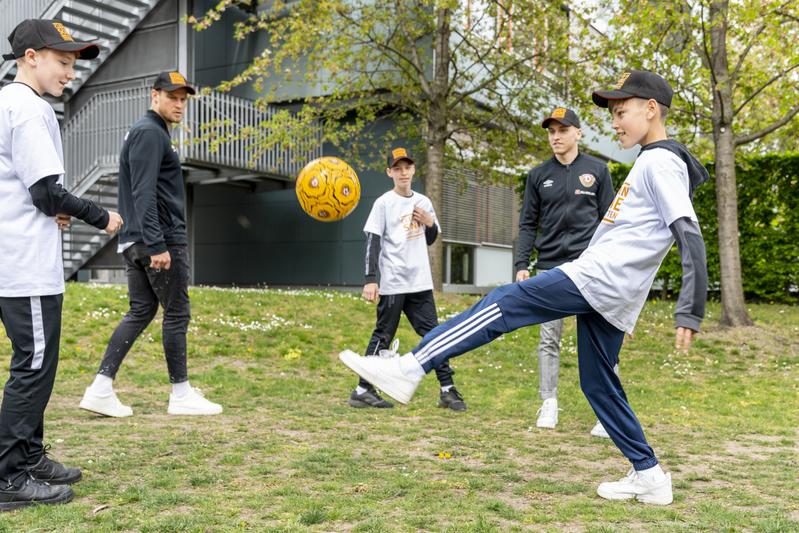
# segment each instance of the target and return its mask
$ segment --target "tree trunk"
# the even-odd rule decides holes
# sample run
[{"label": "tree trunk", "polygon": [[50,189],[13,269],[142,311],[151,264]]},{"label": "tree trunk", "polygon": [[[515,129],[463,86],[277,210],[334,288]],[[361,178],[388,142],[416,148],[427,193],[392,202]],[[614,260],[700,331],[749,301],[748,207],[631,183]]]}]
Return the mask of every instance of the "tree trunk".
[{"label": "tree trunk", "polygon": [[[427,157],[425,173],[425,193],[430,199],[439,218],[443,216],[443,185],[445,165],[445,151],[449,122],[448,106],[450,50],[449,46],[451,34],[450,26],[451,18],[451,10],[444,8],[437,8],[437,25],[433,43],[435,56],[431,99],[424,136]],[[441,235],[429,249],[434,289],[441,290],[444,279],[444,254],[443,235]]]},{"label": "tree trunk", "polygon": [[[425,194],[430,198],[439,220],[443,215],[443,198],[444,160],[444,142],[431,139],[426,142]],[[439,235],[435,242],[429,248],[429,252],[432,276],[435,290],[441,291],[444,278],[444,254],[443,235]]]},{"label": "tree trunk", "polygon": [[711,68],[714,76],[713,107],[712,117],[715,158],[715,168],[719,237],[719,246],[721,279],[722,325],[731,326],[751,325],[752,321],[748,315],[743,294],[740,255],[738,224],[734,134],[732,126],[733,118],[732,80],[730,78],[726,46],[728,1],[723,1],[712,2],[710,8],[711,46]]}]

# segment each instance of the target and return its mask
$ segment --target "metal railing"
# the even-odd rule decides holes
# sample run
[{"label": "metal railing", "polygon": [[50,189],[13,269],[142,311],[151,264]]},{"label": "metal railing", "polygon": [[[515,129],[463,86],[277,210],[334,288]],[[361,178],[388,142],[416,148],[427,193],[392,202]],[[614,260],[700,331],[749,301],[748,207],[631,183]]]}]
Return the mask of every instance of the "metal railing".
[{"label": "metal railing", "polygon": [[[294,176],[310,160],[321,156],[321,129],[316,127],[304,138],[291,140],[291,145],[303,147],[296,149],[276,145],[264,150],[259,149],[259,142],[269,135],[265,123],[276,113],[274,109],[259,110],[253,102],[224,93],[212,92],[192,99],[187,106],[187,113],[176,137],[177,148],[184,161],[238,169],[246,172],[284,176]],[[150,103],[150,88],[145,86],[101,92],[92,96],[62,129],[66,168],[65,187],[70,190],[78,188],[86,177],[91,175],[97,167],[115,164],[126,132],[133,123],[142,116]],[[241,138],[240,131],[251,132],[246,138]]]}]

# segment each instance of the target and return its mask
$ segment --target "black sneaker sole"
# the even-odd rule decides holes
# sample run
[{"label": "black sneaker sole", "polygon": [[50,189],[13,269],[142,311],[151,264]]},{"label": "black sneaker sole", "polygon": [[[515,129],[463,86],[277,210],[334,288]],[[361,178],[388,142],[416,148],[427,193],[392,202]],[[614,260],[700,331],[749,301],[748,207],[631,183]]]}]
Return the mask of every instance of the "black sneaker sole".
[{"label": "black sneaker sole", "polygon": [[48,499],[40,500],[15,501],[13,502],[0,502],[0,512],[12,511],[24,507],[36,505],[47,505],[64,504],[70,502],[74,497],[74,492],[70,490]]},{"label": "black sneaker sole", "polygon": [[82,479],[82,472],[78,472],[77,476],[68,477],[64,478],[46,479],[38,477],[34,474],[32,474],[36,479],[40,481],[45,482],[51,485],[71,485],[78,482]]},{"label": "black sneaker sole", "polygon": [[467,410],[467,407],[465,406],[462,408],[457,408],[452,406],[452,405],[445,403],[439,402],[438,405],[439,408],[443,408],[452,410],[458,412],[463,412]]},{"label": "black sneaker sole", "polygon": [[384,409],[393,408],[393,405],[381,406],[375,406],[363,401],[350,399],[348,401],[348,405],[355,408],[369,408]]}]

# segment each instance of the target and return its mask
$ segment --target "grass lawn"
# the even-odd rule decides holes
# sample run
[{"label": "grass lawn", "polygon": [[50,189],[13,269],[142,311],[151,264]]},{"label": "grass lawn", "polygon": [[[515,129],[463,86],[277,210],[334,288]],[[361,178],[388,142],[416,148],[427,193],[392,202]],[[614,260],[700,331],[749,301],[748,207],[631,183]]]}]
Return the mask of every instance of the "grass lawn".
[{"label": "grass lawn", "polygon": [[[627,339],[621,355],[621,375],[628,396],[666,470],[673,473],[675,502],[667,508],[601,500],[595,493],[598,482],[620,478],[630,466],[611,442],[588,435],[595,419],[578,385],[574,319],[567,320],[562,351],[559,403],[562,410],[556,431],[534,428],[538,405],[537,326],[518,331],[452,361],[457,385],[469,404],[467,413],[438,410],[435,376],[426,377],[411,405],[390,410],[352,410],[345,402],[357,378],[336,359],[345,346],[362,352],[374,324],[374,308],[351,293],[315,291],[191,289],[193,316],[189,334],[189,369],[192,383],[226,408],[222,415],[208,418],[174,417],[166,415],[169,386],[161,348],[160,315],[134,346],[116,381],[116,391],[135,411],[130,419],[105,419],[76,408],[95,372],[109,336],[128,306],[124,287],[69,284],[65,299],[59,374],[47,414],[46,438],[56,459],[82,467],[85,479],[75,486],[76,500],[69,505],[32,508],[0,515],[0,532],[37,531],[475,531],[799,531],[799,307],[751,305],[756,327],[724,331],[717,326],[718,305],[710,305],[704,332],[689,355],[673,353],[672,303],[648,303],[632,338]],[[438,295],[440,317],[466,309],[474,296]],[[418,339],[404,319],[399,334],[402,348],[411,348]],[[2,374],[6,376],[11,345],[3,339]]]}]

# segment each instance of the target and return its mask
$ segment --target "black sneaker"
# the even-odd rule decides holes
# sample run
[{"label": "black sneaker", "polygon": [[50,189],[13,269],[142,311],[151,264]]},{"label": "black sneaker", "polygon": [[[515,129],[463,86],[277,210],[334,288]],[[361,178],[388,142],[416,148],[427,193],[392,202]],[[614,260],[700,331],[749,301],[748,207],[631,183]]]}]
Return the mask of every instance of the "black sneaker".
[{"label": "black sneaker", "polygon": [[[73,499],[74,493],[70,486],[58,485],[52,485],[38,480],[29,475],[27,471],[17,476],[16,481],[20,483],[18,487],[14,482],[2,482],[0,488],[0,512],[13,510],[32,505],[45,505],[67,503]],[[20,479],[24,474],[24,480]]]},{"label": "black sneaker", "polygon": [[468,409],[463,398],[453,385],[447,392],[441,391],[438,407],[444,408],[448,408],[455,411],[464,411]]},{"label": "black sneaker", "polygon": [[351,407],[360,408],[372,407],[377,408],[394,408],[393,404],[385,400],[373,389],[368,389],[363,393],[358,395],[357,390],[353,390],[348,402]]},{"label": "black sneaker", "polygon": [[36,464],[28,469],[32,477],[40,481],[46,482],[52,485],[65,485],[72,484],[78,481],[82,478],[82,473],[79,468],[71,467],[67,467],[60,463],[49,458],[48,453],[49,445],[47,445],[41,458]]}]

